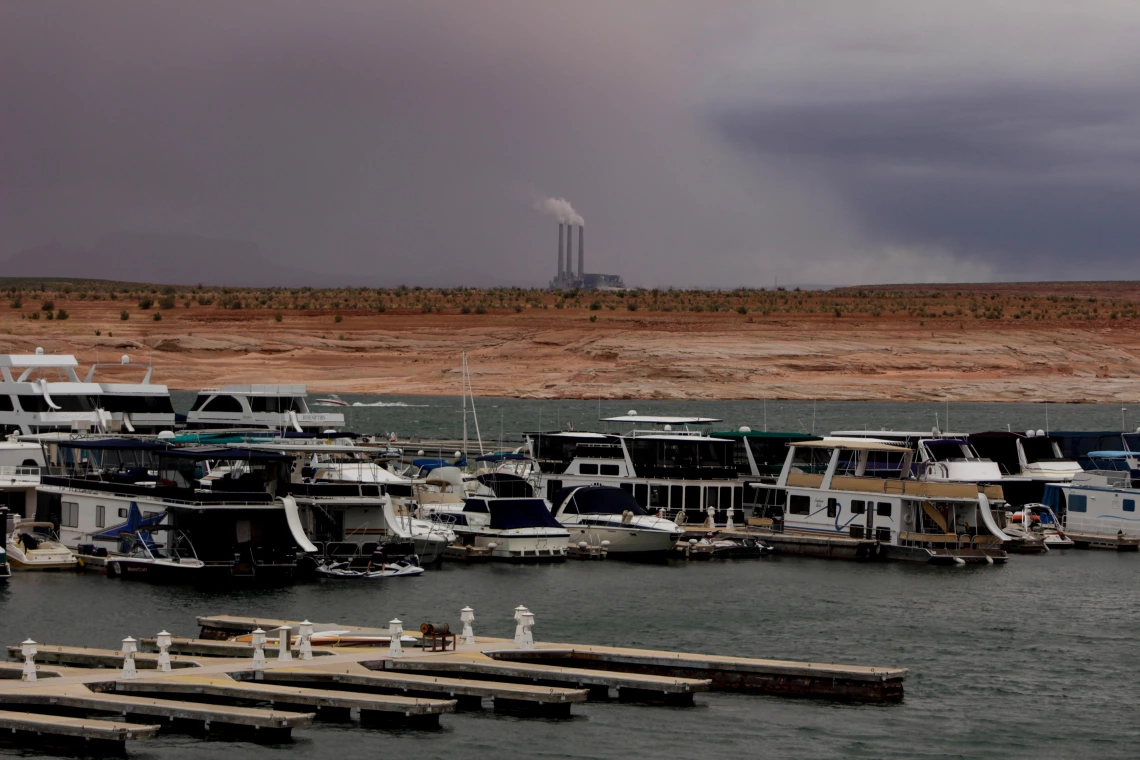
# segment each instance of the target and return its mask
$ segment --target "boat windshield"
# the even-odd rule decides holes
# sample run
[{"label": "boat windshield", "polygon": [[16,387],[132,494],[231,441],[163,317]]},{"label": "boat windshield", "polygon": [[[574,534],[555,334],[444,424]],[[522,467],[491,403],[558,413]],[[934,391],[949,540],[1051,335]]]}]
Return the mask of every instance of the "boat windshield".
[{"label": "boat windshield", "polygon": [[1037,437],[1020,439],[1028,463],[1064,461],[1055,449],[1054,442],[1050,437],[1039,436]]},{"label": "boat windshield", "polygon": [[[624,489],[611,487],[586,487],[575,489],[561,510],[563,514],[620,515],[627,511],[635,515],[647,515],[646,510],[638,504],[633,495]],[[556,501],[566,498],[560,495],[555,497]]]},{"label": "boat windshield", "polygon": [[954,440],[932,440],[924,443],[932,461],[943,462],[976,460],[977,456],[967,442]]}]

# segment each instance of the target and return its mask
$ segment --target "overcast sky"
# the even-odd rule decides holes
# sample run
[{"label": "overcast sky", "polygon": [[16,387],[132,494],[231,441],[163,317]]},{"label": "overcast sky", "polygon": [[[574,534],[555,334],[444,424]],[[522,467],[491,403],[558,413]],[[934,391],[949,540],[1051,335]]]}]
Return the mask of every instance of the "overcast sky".
[{"label": "overcast sky", "polygon": [[539,284],[556,268],[557,224],[534,207],[545,196],[565,197],[587,221],[586,270],[618,273],[640,285],[713,286],[931,281],[1135,278],[1140,220],[1140,6],[1119,2],[820,2],[449,0],[371,0],[174,2],[11,0],[0,5],[0,259],[52,240],[79,247],[111,232],[192,235],[255,242],[264,255],[294,268],[345,273],[346,283]]}]

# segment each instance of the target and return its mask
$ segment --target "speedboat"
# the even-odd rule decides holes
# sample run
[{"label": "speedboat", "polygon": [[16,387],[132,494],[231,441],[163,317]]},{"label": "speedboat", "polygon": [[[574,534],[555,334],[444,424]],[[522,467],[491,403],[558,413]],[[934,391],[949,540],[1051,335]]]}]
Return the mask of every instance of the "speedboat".
[{"label": "speedboat", "polygon": [[6,548],[8,559],[12,566],[21,570],[71,570],[79,568],[78,561],[75,555],[59,541],[51,522],[33,522],[17,520],[12,531],[7,537]]},{"label": "speedboat", "polygon": [[1042,539],[1046,549],[1059,549],[1072,548],[1076,543],[1063,532],[1059,518],[1048,505],[1038,503],[1025,505],[1008,516],[1008,524],[1002,527],[1003,532],[1011,535]]},{"label": "speedboat", "polygon": [[7,560],[7,556],[4,547],[0,547],[0,582],[6,582],[11,576],[11,570]]},{"label": "speedboat", "polygon": [[417,564],[415,557],[406,557],[400,560],[381,564],[378,569],[353,570],[347,562],[336,562],[330,561],[317,566],[316,574],[322,577],[332,578],[369,579],[410,576],[418,576],[424,572],[424,568]]},{"label": "speedboat", "polygon": [[[201,576],[206,564],[198,559],[188,536],[181,531],[165,526],[159,526],[120,535],[121,556],[110,556],[106,561],[107,576],[125,579],[139,579],[155,582],[190,582]],[[152,537],[155,532],[166,533],[166,544],[160,544]]]},{"label": "speedboat", "polygon": [[683,533],[677,524],[662,517],[649,515],[626,489],[607,486],[580,486],[561,489],[555,496],[553,512],[555,518],[570,531],[571,540],[586,540],[594,544],[607,546],[609,555],[645,556],[668,553]]},{"label": "speedboat", "polygon": [[346,407],[350,405],[341,399],[335,394],[331,394],[327,397],[323,398],[319,398],[314,401],[314,406]]},{"label": "speedboat", "polygon": [[519,498],[473,497],[466,499],[462,512],[451,512],[446,515],[455,521],[450,525],[462,543],[491,550],[492,559],[525,562],[558,562],[566,560],[570,532],[554,518],[544,500],[540,498]]}]

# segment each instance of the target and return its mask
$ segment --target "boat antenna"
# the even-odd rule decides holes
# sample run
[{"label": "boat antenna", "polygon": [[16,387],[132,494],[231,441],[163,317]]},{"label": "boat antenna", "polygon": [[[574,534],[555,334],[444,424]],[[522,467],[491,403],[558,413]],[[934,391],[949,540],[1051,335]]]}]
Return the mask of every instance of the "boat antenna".
[{"label": "boat antenna", "polygon": [[1126,418],[1126,414],[1127,408],[1123,405],[1121,406],[1122,424],[1122,432],[1127,433]]},{"label": "boat antenna", "polygon": [[951,428],[949,406],[949,402],[947,399],[945,403],[946,405],[946,428],[948,432]]},{"label": "boat antenna", "polygon": [[766,402],[766,398],[763,401],[763,426],[764,432],[767,432],[767,421]]},{"label": "boat antenna", "polygon": [[1046,400],[1045,405],[1045,424],[1046,434],[1048,435],[1050,430],[1049,417],[1048,403]]},{"label": "boat antenna", "polygon": [[477,415],[475,408],[473,386],[471,380],[465,352],[463,357],[465,373],[467,376],[467,385],[470,395],[472,416],[475,424],[476,434],[481,456],[485,453],[481,437]]},{"label": "boat antenna", "polygon": [[813,400],[813,421],[811,434],[814,435],[816,427],[816,401]]}]

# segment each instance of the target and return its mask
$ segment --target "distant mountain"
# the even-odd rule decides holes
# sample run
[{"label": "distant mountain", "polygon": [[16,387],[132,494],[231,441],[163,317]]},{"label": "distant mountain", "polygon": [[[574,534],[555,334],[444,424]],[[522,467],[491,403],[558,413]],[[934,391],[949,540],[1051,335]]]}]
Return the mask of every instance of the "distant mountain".
[{"label": "distant mountain", "polygon": [[67,277],[179,285],[288,286],[326,286],[351,284],[351,277],[309,272],[274,263],[263,256],[258,245],[252,242],[185,236],[127,233],[120,232],[103,235],[89,247],[68,247],[56,242],[28,249],[9,257],[0,267],[7,277]]}]

